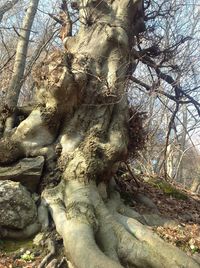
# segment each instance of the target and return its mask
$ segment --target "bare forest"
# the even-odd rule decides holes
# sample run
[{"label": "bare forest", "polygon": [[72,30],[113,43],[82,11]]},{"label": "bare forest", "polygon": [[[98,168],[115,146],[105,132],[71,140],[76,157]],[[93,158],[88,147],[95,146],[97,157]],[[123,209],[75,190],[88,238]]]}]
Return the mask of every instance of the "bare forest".
[{"label": "bare forest", "polygon": [[0,267],[95,268],[135,268],[196,268],[200,267],[200,82],[200,3],[196,0],[56,0],[0,0],[0,215]]}]

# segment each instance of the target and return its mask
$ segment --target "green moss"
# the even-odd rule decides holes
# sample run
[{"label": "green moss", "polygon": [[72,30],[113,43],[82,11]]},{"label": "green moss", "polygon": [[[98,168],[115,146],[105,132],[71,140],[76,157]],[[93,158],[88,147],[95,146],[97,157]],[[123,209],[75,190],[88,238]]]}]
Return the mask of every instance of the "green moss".
[{"label": "green moss", "polygon": [[0,251],[4,252],[9,253],[15,252],[21,249],[22,248],[33,248],[33,240],[29,240],[31,239],[22,241],[6,240],[0,240]]},{"label": "green moss", "polygon": [[188,199],[187,195],[182,192],[181,191],[177,189],[169,183],[165,181],[161,180],[154,180],[150,182],[152,184],[163,191],[166,195],[169,195],[177,199],[185,200]]}]

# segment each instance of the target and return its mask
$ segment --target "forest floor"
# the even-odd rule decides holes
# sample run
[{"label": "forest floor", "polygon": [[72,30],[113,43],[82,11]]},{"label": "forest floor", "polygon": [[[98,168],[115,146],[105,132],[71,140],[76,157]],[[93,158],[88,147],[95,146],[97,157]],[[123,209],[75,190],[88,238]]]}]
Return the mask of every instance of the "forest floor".
[{"label": "forest floor", "polygon": [[[159,215],[167,218],[175,220],[177,224],[165,227],[161,226],[157,227],[150,227],[161,237],[167,242],[180,248],[190,255],[200,260],[200,195],[193,195],[188,191],[186,191],[177,185],[172,187],[168,184],[164,182],[164,184],[160,181],[146,182],[140,179],[139,184],[136,184],[134,179],[129,178],[119,185],[121,194],[125,201],[137,211],[142,214],[150,214],[153,212],[143,204],[138,202],[133,198],[139,193],[151,199],[157,207],[159,212]],[[25,241],[21,242],[0,240],[0,268],[19,268],[23,267],[28,268],[34,268],[38,267],[44,257],[48,252],[47,245],[38,246],[34,245],[33,240]],[[62,239],[53,231],[46,236],[51,236],[53,235],[60,252],[56,253],[61,256],[63,252]]]}]

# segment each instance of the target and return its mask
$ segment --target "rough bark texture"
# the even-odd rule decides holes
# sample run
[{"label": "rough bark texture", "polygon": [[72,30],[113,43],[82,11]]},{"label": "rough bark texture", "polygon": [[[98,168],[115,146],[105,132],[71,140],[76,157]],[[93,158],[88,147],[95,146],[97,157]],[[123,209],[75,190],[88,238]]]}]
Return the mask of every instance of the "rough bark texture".
[{"label": "rough bark texture", "polygon": [[0,141],[0,165],[8,165],[20,158],[41,155],[45,156],[47,164],[57,158],[57,165],[62,175],[61,181],[55,188],[46,188],[42,194],[42,202],[39,215],[41,224],[46,226],[48,222],[44,215],[45,208],[49,209],[59,234],[63,237],[66,255],[74,267],[82,268],[127,267],[188,267],[200,267],[196,262],[174,247],[167,245],[139,221],[145,223],[143,216],[137,220],[138,214],[123,205],[118,195],[114,189],[114,185],[110,182],[119,161],[127,158],[128,134],[128,110],[126,90],[126,81],[131,54],[131,48],[134,42],[134,36],[140,27],[138,22],[141,21],[142,7],[142,2],[134,0],[116,0],[104,1],[84,0],[79,3],[80,23],[80,29],[76,36],[64,38],[65,52],[55,51],[35,72],[35,78],[37,85],[37,105],[26,119],[8,136]]}]

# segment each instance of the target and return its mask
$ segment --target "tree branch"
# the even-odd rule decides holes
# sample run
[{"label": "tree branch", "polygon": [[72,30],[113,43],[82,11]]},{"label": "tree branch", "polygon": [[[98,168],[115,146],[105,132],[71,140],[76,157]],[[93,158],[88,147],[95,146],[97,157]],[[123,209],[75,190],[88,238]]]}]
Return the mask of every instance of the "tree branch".
[{"label": "tree branch", "polygon": [[2,20],[5,13],[14,7],[14,5],[15,5],[20,1],[18,0],[14,0],[10,1],[6,1],[5,4],[3,4],[0,8],[0,24]]}]

